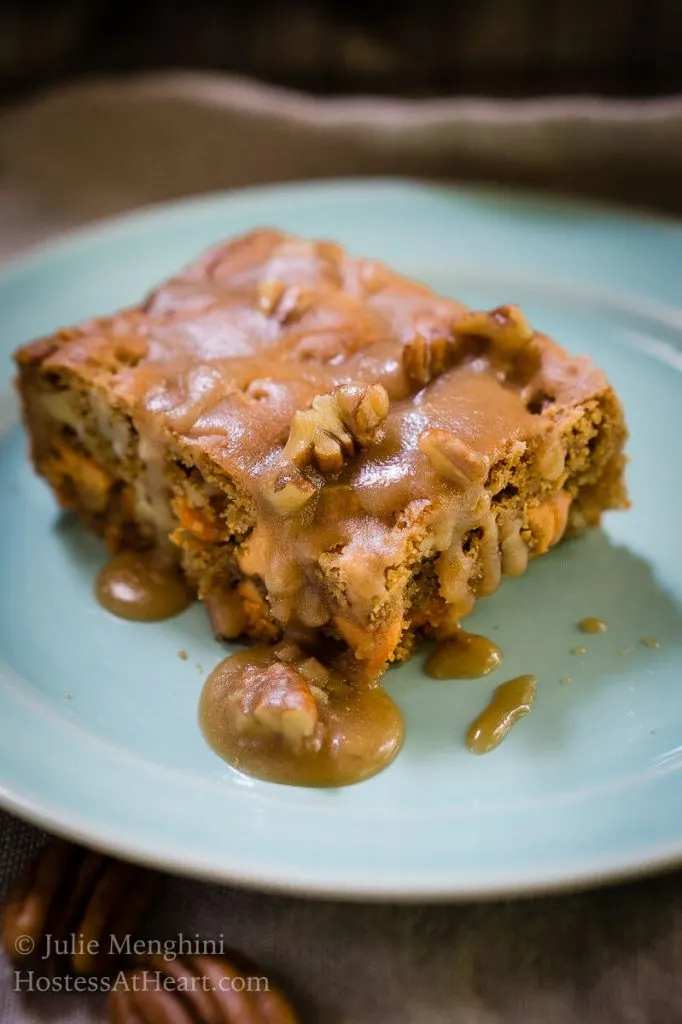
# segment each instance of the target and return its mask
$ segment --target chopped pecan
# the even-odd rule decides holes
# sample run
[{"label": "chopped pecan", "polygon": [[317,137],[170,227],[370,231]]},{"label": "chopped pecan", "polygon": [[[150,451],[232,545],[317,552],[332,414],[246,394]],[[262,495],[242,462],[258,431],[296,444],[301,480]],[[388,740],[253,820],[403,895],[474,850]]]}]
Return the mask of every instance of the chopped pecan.
[{"label": "chopped pecan", "polygon": [[490,340],[506,353],[513,354],[525,348],[533,338],[534,332],[519,307],[515,305],[502,305],[489,312],[469,311],[452,324],[455,335],[478,335]]},{"label": "chopped pecan", "polygon": [[555,497],[528,509],[527,516],[527,522],[531,537],[531,541],[535,554],[543,554],[560,541],[566,530],[572,497],[565,491],[560,491]]},{"label": "chopped pecan", "polygon": [[277,313],[277,318],[281,324],[290,324],[300,319],[312,306],[314,299],[314,295],[311,290],[300,285],[293,285],[288,287],[278,306]]},{"label": "chopped pecan", "polygon": [[420,385],[426,385],[435,377],[444,372],[447,367],[449,355],[452,347],[453,338],[440,334],[430,337],[418,330],[403,347],[403,364],[406,374],[416,383]]},{"label": "chopped pecan", "polygon": [[259,309],[267,316],[271,315],[276,309],[284,293],[286,287],[283,281],[273,278],[267,278],[259,282],[257,290],[257,304]]},{"label": "chopped pecan", "polygon": [[312,685],[318,688],[324,685],[329,680],[329,672],[316,658],[311,656],[300,661],[297,666],[298,672]]},{"label": "chopped pecan", "polygon": [[333,472],[342,469],[345,455],[351,454],[353,450],[353,439],[347,431],[340,416],[338,405],[332,393],[314,397],[311,409],[303,411],[298,411],[294,414],[288,440],[284,450],[284,456],[296,464],[302,466],[314,461],[323,472]]},{"label": "chopped pecan", "polygon": [[284,450],[284,457],[301,466],[313,463],[324,473],[341,471],[345,458],[353,454],[356,442],[361,448],[376,440],[378,429],[388,413],[389,399],[385,390],[381,384],[346,384],[335,388],[331,393],[315,396],[310,409],[296,412],[293,418],[288,440]]},{"label": "chopped pecan", "polygon": [[299,511],[317,494],[317,489],[314,483],[301,473],[284,471],[279,473],[275,479],[272,487],[268,493],[269,500],[274,509],[282,515],[289,515]]},{"label": "chopped pecan", "polygon": [[273,654],[280,662],[291,664],[301,660],[303,654],[300,647],[293,643],[284,640],[273,647]]},{"label": "chopped pecan", "polygon": [[280,735],[284,743],[293,750],[299,750],[315,741],[319,720],[317,703],[306,678],[291,665],[277,660],[259,674],[258,684],[254,687],[252,682],[245,686],[242,694],[238,689],[234,694],[237,729],[245,734],[262,735]]},{"label": "chopped pecan", "polygon": [[310,307],[313,301],[313,294],[309,289],[300,285],[290,284],[275,278],[267,278],[259,283],[257,291],[257,300],[258,308],[267,316],[272,316],[281,324],[290,323],[300,318]]},{"label": "chopped pecan", "polygon": [[423,431],[419,436],[418,443],[420,450],[426,455],[435,471],[445,479],[462,487],[466,487],[475,482],[483,482],[488,471],[488,462],[454,434],[438,428],[431,428]]},{"label": "chopped pecan", "polygon": [[517,305],[503,305],[491,311],[469,311],[451,322],[448,331],[431,333],[427,330],[417,329],[403,347],[403,364],[406,375],[422,387],[449,368],[461,348],[461,340],[470,337],[478,337],[489,340],[505,355],[512,356],[527,348],[535,334]]},{"label": "chopped pecan", "polygon": [[565,472],[566,450],[560,439],[550,438],[546,443],[544,448],[539,452],[538,459],[538,467],[542,475],[548,480],[554,481],[559,479]]},{"label": "chopped pecan", "polygon": [[357,383],[340,386],[333,393],[337,400],[341,419],[355,441],[363,448],[375,440],[379,428],[387,416],[389,409],[389,397],[384,387],[380,384],[369,385]]}]

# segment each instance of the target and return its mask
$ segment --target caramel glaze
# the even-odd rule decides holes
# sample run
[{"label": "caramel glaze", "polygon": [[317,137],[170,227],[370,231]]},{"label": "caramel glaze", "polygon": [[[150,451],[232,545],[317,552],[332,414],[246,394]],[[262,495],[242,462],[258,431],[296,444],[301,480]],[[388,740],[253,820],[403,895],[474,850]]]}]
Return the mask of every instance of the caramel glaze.
[{"label": "caramel glaze", "polygon": [[221,662],[208,677],[201,698],[199,718],[207,743],[226,761],[239,770],[261,779],[292,785],[322,787],[350,785],[376,774],[391,762],[402,746],[404,725],[401,712],[382,688],[354,688],[290,645],[281,645],[277,648],[256,647],[235,654]]},{"label": "caramel glaze", "polygon": [[442,641],[428,659],[425,668],[428,675],[437,679],[471,679],[485,676],[502,664],[502,653],[499,647],[487,638],[480,635],[459,631],[453,636]]},{"label": "caramel glaze", "polygon": [[597,634],[605,632],[608,628],[606,622],[596,617],[588,617],[581,620],[578,624],[578,628],[581,632],[591,634]]},{"label": "caramel glaze", "polygon": [[155,552],[123,551],[116,555],[99,573],[96,583],[96,595],[99,602],[106,610],[120,618],[135,621],[157,621],[173,617],[187,608],[192,601],[192,594],[177,566]]},{"label": "caramel glaze", "polygon": [[489,704],[470,726],[466,738],[467,746],[471,752],[479,754],[487,753],[497,747],[506,736],[516,721],[528,714],[532,707],[535,698],[537,679],[531,675],[522,675],[506,682],[497,687]]}]

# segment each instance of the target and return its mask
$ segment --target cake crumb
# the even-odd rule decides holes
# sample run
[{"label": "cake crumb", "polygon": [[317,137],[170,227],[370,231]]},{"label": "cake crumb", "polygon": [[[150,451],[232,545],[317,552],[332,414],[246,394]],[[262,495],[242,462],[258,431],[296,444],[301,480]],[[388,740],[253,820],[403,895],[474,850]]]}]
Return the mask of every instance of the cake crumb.
[{"label": "cake crumb", "polygon": [[642,645],[648,648],[656,649],[660,647],[660,643],[657,639],[650,635],[646,635],[639,641]]},{"label": "cake crumb", "polygon": [[203,666],[201,663],[197,662],[195,666],[197,670],[200,674],[204,672]]},{"label": "cake crumb", "polygon": [[587,649],[582,646],[576,646],[571,649],[571,654],[576,655],[584,655],[587,653]]},{"label": "cake crumb", "polygon": [[560,679],[560,683],[563,685],[567,685],[572,683],[572,677],[570,676],[565,676]]},{"label": "cake crumb", "polygon": [[184,661],[188,659],[188,654],[186,650],[182,649],[179,649],[177,653],[179,658]]},{"label": "cake crumb", "polygon": [[69,692],[65,693],[65,699],[70,701],[71,699],[72,701],[74,696],[72,692]]}]

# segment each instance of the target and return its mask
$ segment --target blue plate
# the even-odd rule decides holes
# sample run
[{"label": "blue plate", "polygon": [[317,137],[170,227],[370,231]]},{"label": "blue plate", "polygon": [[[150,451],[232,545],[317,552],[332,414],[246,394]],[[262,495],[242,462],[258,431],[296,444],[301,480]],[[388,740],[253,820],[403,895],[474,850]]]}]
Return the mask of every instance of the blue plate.
[{"label": "blue plate", "polygon": [[[681,538],[682,311],[679,307],[682,229],[653,218],[633,217],[568,203],[399,182],[354,181],[258,189],[160,207],[83,231],[18,263],[0,276],[0,426],[0,801],[9,809],[56,831],[134,859],[214,879],[303,893],[402,898],[485,896],[587,884],[682,861],[682,548]],[[197,726],[196,708],[204,676],[225,653],[212,638],[201,607],[160,625],[133,624],[110,617],[92,599],[92,581],[104,557],[98,542],[56,511],[53,499],[31,470],[10,393],[10,353],[18,344],[58,326],[126,304],[217,239],[266,223],[306,235],[331,237],[480,307],[518,301],[537,326],[604,367],[625,404],[630,426],[632,512],[609,516],[603,530],[562,546],[478,607],[470,627],[493,637],[507,654],[503,668],[484,680],[440,683],[424,676],[420,657],[388,675],[388,688],[405,713],[408,739],[396,763],[371,781],[340,790],[294,790],[236,774],[207,748]],[[501,680],[529,671],[540,678],[536,708],[492,755],[474,758],[463,746],[465,728]],[[574,624],[584,616],[601,616],[610,624],[604,635],[582,636]],[[659,648],[639,643],[650,634]]]}]

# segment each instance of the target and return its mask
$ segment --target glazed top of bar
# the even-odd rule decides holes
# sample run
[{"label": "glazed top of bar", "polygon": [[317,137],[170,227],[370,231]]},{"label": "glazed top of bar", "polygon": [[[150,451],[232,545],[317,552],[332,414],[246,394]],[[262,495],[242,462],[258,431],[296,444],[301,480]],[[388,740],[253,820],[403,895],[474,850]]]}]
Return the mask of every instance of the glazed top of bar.
[{"label": "glazed top of bar", "polygon": [[[282,522],[270,536],[290,537],[296,525],[300,559],[317,565],[321,552],[346,552],[346,572],[359,565],[387,568],[405,555],[405,518],[429,524],[435,550],[445,550],[451,541],[456,508],[465,508],[468,526],[490,468],[500,458],[544,442],[557,413],[604,390],[607,381],[586,357],[571,358],[552,341],[531,329],[517,307],[505,306],[488,313],[476,313],[372,261],[354,258],[333,242],[308,242],[264,228],[217,247],[177,277],[158,288],[140,306],[56,335],[44,350],[44,368],[69,369],[128,406],[139,430],[206,466],[228,473],[251,497],[263,518]],[[359,578],[357,600],[377,598]]]},{"label": "glazed top of bar", "polygon": [[[480,453],[495,458],[511,439],[544,429],[536,413],[577,403],[606,387],[603,375],[586,357],[571,358],[549,338],[531,331],[516,307],[503,307],[491,315],[470,313],[466,307],[396,273],[377,262],[350,257],[336,243],[303,241],[274,230],[259,230],[217,247],[178,276],[156,289],[141,306],[58,333],[44,366],[68,367],[107,386],[134,405],[143,419],[146,412],[152,430],[165,428],[192,445],[199,444],[227,471],[249,480],[284,446],[294,412],[309,407],[314,397],[347,382],[381,383],[393,406],[385,426],[403,450],[415,450],[418,433],[429,427],[447,428]],[[360,460],[358,472],[366,477],[369,462],[382,462],[385,486],[398,475],[387,468],[388,444]],[[427,471],[426,461],[418,459],[419,477]]]}]

